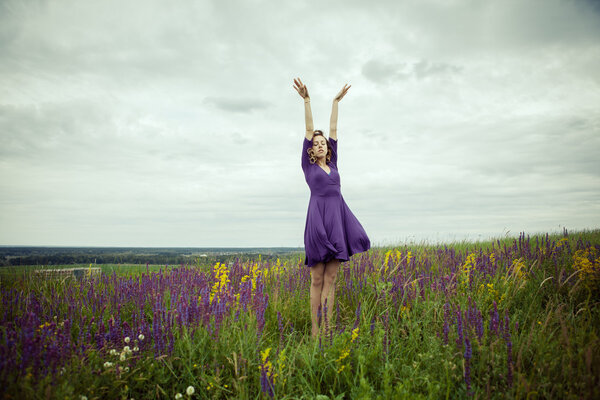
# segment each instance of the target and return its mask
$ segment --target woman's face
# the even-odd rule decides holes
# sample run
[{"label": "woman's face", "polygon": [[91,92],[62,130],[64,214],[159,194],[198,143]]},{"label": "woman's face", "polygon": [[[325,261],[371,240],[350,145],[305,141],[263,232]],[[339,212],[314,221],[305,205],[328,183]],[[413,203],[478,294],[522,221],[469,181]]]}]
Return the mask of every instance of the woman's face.
[{"label": "woman's face", "polygon": [[327,145],[326,140],[322,135],[318,135],[313,137],[313,146],[312,146],[314,154],[316,158],[321,158],[326,157],[327,153]]}]

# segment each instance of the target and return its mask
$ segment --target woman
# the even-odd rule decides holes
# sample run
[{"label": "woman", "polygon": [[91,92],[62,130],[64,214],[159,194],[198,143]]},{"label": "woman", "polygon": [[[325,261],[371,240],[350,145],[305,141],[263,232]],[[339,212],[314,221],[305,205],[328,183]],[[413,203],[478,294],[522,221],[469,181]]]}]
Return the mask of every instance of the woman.
[{"label": "woman", "polygon": [[345,202],[340,192],[340,178],[337,168],[337,124],[338,104],[350,87],[345,86],[334,99],[330,123],[329,141],[325,139],[322,131],[314,130],[309,96],[307,88],[299,78],[294,80],[296,90],[304,100],[305,110],[306,133],[303,145],[301,164],[311,193],[304,232],[305,260],[304,264],[310,267],[311,277],[310,297],[312,326],[312,336],[316,337],[319,331],[318,316],[318,309],[327,305],[326,326],[331,327],[331,317],[334,306],[335,281],[341,261],[347,261],[354,254],[366,251],[370,248],[370,241],[364,229]]}]

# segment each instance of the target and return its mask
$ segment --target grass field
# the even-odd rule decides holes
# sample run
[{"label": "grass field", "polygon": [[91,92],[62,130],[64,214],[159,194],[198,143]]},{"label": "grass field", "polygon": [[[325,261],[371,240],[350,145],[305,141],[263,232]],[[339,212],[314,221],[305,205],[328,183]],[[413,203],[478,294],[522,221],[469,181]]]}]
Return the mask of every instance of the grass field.
[{"label": "grass field", "polygon": [[0,269],[0,373],[2,398],[144,399],[151,398],[260,398],[353,399],[558,398],[600,398],[600,230],[595,230],[490,241],[447,245],[406,244],[394,247],[374,248],[343,263],[338,275],[331,333],[311,340],[309,305],[310,276],[302,254],[283,257],[276,262],[232,262],[227,264],[170,266],[104,265],[101,274],[78,279],[38,279],[32,266]]}]

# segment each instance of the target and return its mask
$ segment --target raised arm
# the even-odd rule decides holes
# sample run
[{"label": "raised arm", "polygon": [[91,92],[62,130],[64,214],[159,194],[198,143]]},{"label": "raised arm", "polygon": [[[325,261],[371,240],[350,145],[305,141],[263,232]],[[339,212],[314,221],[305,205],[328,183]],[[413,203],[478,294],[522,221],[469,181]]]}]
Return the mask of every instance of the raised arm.
[{"label": "raised arm", "polygon": [[300,78],[296,78],[298,79],[294,79],[294,88],[304,100],[305,112],[305,119],[306,131],[305,136],[308,140],[312,140],[314,129],[311,107],[310,106],[310,99],[306,85],[301,82]]},{"label": "raised arm", "polygon": [[308,140],[312,140],[314,129],[312,114],[310,103],[310,99],[308,96],[304,98],[305,115],[305,119],[306,131],[305,136]]},{"label": "raised arm", "polygon": [[330,127],[329,138],[335,140],[337,140],[337,129],[338,107],[338,103],[340,102],[334,99],[333,102],[331,115],[330,122]]},{"label": "raised arm", "polygon": [[350,84],[347,88],[346,85],[342,89],[336,96],[333,101],[332,110],[330,121],[330,129],[329,138],[337,141],[337,130],[338,108],[338,104],[340,100],[344,97],[351,85]]}]

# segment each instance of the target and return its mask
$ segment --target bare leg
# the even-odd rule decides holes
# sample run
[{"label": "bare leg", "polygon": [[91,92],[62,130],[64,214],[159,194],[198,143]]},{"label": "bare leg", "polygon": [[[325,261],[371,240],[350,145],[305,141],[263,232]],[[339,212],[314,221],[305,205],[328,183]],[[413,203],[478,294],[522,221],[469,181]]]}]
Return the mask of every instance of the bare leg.
[{"label": "bare leg", "polygon": [[324,279],[324,271],[325,267],[324,263],[319,263],[310,268],[311,278],[310,298],[311,310],[312,329],[311,333],[313,338],[317,337],[319,332],[318,317],[318,310],[321,303],[321,295],[323,287]]},{"label": "bare leg", "polygon": [[[331,315],[332,317],[335,301],[335,282],[339,268],[341,263],[338,259],[335,259],[330,261],[325,264],[324,272],[324,276],[323,289],[321,295],[321,303],[324,307],[325,301],[327,299],[327,314],[325,317],[327,320],[327,327],[331,330]],[[327,335],[330,332],[326,332]]]}]

